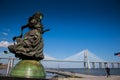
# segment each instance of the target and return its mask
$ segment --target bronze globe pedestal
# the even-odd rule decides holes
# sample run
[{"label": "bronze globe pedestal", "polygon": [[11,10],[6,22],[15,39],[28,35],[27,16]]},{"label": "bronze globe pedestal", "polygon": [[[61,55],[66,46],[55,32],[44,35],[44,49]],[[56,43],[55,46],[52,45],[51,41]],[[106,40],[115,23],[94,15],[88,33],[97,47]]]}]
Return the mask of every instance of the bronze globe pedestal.
[{"label": "bronze globe pedestal", "polygon": [[11,70],[10,75],[10,76],[14,77],[18,77],[29,78],[40,78],[45,79],[45,75],[46,77],[44,69],[42,65],[39,61],[33,60],[21,60],[21,61],[17,63],[13,69]]}]

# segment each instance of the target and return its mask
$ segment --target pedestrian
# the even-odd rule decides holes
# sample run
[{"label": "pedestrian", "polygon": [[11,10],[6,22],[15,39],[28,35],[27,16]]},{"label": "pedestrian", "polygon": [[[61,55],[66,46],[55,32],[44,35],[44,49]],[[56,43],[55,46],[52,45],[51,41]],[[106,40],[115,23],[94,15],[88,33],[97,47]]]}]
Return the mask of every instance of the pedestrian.
[{"label": "pedestrian", "polygon": [[110,68],[108,67],[105,68],[106,72],[106,76],[109,77],[110,75]]}]

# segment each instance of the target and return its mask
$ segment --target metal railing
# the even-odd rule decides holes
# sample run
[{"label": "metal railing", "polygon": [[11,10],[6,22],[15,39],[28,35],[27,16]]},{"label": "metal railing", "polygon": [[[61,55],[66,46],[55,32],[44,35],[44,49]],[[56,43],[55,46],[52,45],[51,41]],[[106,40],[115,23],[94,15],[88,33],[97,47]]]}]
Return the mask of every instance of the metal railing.
[{"label": "metal railing", "polygon": [[[53,67],[56,68],[56,69],[60,68],[64,68],[64,66],[68,67],[68,68],[71,66],[66,66],[67,64],[71,64],[69,65],[74,64],[72,66],[76,65],[76,63],[80,69],[80,65],[77,64],[81,64],[83,67],[83,69],[84,67],[85,69],[84,64],[86,62],[77,60],[76,61],[70,60],[43,60],[41,61],[44,67],[47,68],[52,68],[54,68],[50,67],[55,65],[56,67]],[[14,61],[19,61],[19,59],[11,57],[7,58],[0,57],[0,63],[3,63],[3,65],[5,61],[6,63],[5,63],[7,67],[6,68],[6,75],[9,75],[10,72],[13,67],[17,62]],[[116,65],[118,66],[116,67],[115,68],[120,68],[120,62],[89,62],[91,67],[94,68],[96,68],[96,63],[99,67],[103,68],[107,65],[108,65],[108,64],[112,66],[111,69],[112,67],[113,69],[115,64]],[[103,66],[104,66],[104,67],[100,67]],[[4,61],[2,61],[3,59]],[[87,63],[86,64],[87,66]]]}]

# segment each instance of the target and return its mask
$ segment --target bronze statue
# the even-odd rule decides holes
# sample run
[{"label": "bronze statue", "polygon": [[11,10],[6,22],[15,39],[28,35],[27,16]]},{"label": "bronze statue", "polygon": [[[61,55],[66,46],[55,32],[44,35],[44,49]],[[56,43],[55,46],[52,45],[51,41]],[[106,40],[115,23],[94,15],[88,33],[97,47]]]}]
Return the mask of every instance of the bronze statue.
[{"label": "bronze statue", "polygon": [[[43,41],[42,34],[47,31],[49,31],[49,29],[45,29],[44,31],[44,28],[41,22],[42,18],[43,18],[43,14],[42,14],[38,12],[36,13],[32,16],[29,18],[28,22],[29,23],[21,27],[21,35],[16,37],[13,37],[14,45],[12,45],[8,46],[9,51],[13,53],[14,54],[16,55],[14,56],[20,58],[18,59],[29,60],[42,60],[44,58],[43,51],[43,45],[44,47]],[[29,31],[23,35],[22,31],[23,31],[24,28],[29,28]]]}]

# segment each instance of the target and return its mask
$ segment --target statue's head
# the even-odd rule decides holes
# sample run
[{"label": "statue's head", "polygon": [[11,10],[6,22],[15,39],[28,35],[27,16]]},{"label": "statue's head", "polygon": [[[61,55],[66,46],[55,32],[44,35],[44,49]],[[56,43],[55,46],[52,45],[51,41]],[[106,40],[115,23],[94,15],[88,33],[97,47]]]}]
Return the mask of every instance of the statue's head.
[{"label": "statue's head", "polygon": [[41,21],[43,17],[43,14],[39,12],[37,12],[32,16],[39,21]]},{"label": "statue's head", "polygon": [[36,14],[32,14],[34,15],[30,17],[28,21],[29,27],[30,29],[39,28],[41,27],[41,21],[43,17],[43,14],[39,12],[34,13]]}]

